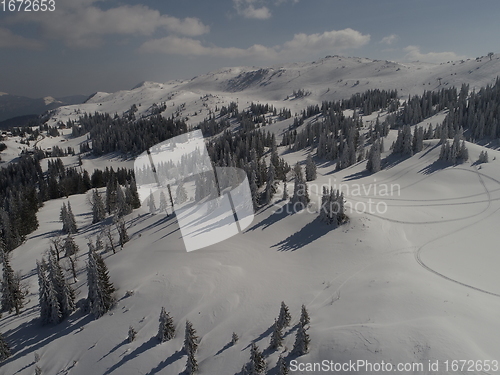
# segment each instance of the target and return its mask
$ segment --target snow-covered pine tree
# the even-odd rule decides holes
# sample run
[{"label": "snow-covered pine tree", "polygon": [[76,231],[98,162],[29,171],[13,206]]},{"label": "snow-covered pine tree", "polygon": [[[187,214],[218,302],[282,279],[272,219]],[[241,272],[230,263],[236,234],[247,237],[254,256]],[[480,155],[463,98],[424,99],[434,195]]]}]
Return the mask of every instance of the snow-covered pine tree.
[{"label": "snow-covered pine tree", "polygon": [[54,288],[54,286],[50,279],[50,274],[47,277],[48,282],[47,285],[47,297],[48,305],[49,311],[48,309],[47,324],[56,324],[60,323],[62,318],[60,306],[58,301],[57,294]]},{"label": "snow-covered pine tree", "polygon": [[91,203],[92,205],[93,224],[97,223],[105,219],[106,211],[104,203],[100,194],[97,190],[98,189],[94,189],[92,193]]},{"label": "snow-covered pine tree", "polygon": [[67,212],[67,228],[68,232],[67,233],[73,234],[77,232],[78,230],[76,223],[75,217],[72,211],[71,205],[69,200],[68,199]]},{"label": "snow-covered pine tree", "polygon": [[265,204],[271,203],[270,202],[275,192],[274,182],[275,178],[275,168],[273,163],[271,162],[268,169],[268,173],[266,186],[265,195]]},{"label": "snow-covered pine tree", "polygon": [[2,362],[11,356],[11,351],[9,346],[5,340],[2,334],[0,332],[0,362]]},{"label": "snow-covered pine tree", "polygon": [[309,154],[306,160],[305,175],[306,173],[306,181],[312,181],[316,179],[317,175],[317,168],[315,163],[313,160],[311,155]]},{"label": "snow-covered pine tree", "polygon": [[291,321],[291,317],[288,306],[286,305],[284,301],[282,301],[281,304],[279,316],[276,322],[279,329],[283,329],[289,326],[289,325]]},{"label": "snow-covered pine tree", "polygon": [[198,369],[198,364],[194,352],[190,352],[187,354],[186,373],[186,374],[191,375],[195,373]]},{"label": "snow-covered pine tree", "polygon": [[196,331],[193,327],[191,322],[188,319],[186,322],[185,333],[185,335],[183,349],[186,354],[193,353],[193,354],[197,351],[199,338],[196,335]]},{"label": "snow-covered pine tree", "polygon": [[283,200],[285,201],[289,199],[289,196],[287,186],[287,184],[286,177],[283,181]]},{"label": "snow-covered pine tree", "polygon": [[40,321],[42,325],[49,324],[49,319],[50,311],[51,309],[49,303],[49,282],[47,278],[46,271],[47,266],[43,258],[41,262],[37,262],[37,269],[39,288],[39,294],[40,316]]},{"label": "snow-covered pine tree", "polygon": [[115,211],[117,200],[117,195],[118,181],[117,181],[115,173],[112,173],[110,178],[106,187],[106,202],[105,202],[107,214],[111,214]]},{"label": "snow-covered pine tree", "polygon": [[308,327],[304,326],[300,323],[297,330],[296,337],[294,345],[292,352],[299,355],[299,356],[308,353],[309,350],[310,338],[307,332]]},{"label": "snow-covered pine tree", "polygon": [[299,163],[296,163],[294,170],[295,177],[294,184],[294,193],[290,201],[294,209],[300,210],[304,208],[308,205],[309,201],[308,188],[302,172],[302,169]]},{"label": "snow-covered pine tree", "polygon": [[69,257],[76,254],[79,250],[79,246],[75,243],[74,239],[69,233],[64,242],[65,257]]},{"label": "snow-covered pine tree", "polygon": [[167,201],[166,196],[163,190],[160,191],[159,204],[159,212],[162,213],[168,214],[167,209]]},{"label": "snow-covered pine tree", "polygon": [[257,180],[255,169],[252,169],[249,182],[250,184],[250,188],[252,199],[253,207],[255,211],[258,207],[258,196],[257,198],[258,192],[258,187],[256,182]]},{"label": "snow-covered pine tree", "polygon": [[252,342],[251,346],[250,357],[250,361],[246,367],[246,374],[251,375],[264,375],[266,368],[266,364],[262,353],[256,344]]},{"label": "snow-covered pine tree", "polygon": [[66,205],[64,201],[60,211],[60,220],[61,220],[63,224],[63,228],[62,229],[63,233],[69,233],[68,222],[67,216],[68,216],[67,206]]},{"label": "snow-covered pine tree", "polygon": [[115,289],[109,278],[109,272],[101,256],[91,247],[89,247],[89,252],[87,268],[88,300],[89,310],[97,318],[105,314],[113,305],[115,301],[114,295]]},{"label": "snow-covered pine tree", "polygon": [[301,310],[300,323],[302,326],[308,325],[310,322],[310,318],[307,310],[304,304],[301,306]]},{"label": "snow-covered pine tree", "polygon": [[117,186],[116,195],[116,214],[119,218],[129,214],[132,212],[132,208],[127,201],[126,198],[125,194],[122,189],[120,185]]},{"label": "snow-covered pine tree", "polygon": [[6,251],[2,238],[0,238],[0,255],[3,267],[3,272],[1,284],[2,297],[1,300],[1,312],[10,312],[15,311],[17,316],[20,312],[21,307],[22,309],[25,295],[21,288],[19,276],[15,274],[10,264],[9,255]]},{"label": "snow-covered pine tree", "polygon": [[128,335],[128,339],[129,343],[133,342],[135,340],[137,333],[133,326],[129,326]]},{"label": "snow-covered pine tree", "polygon": [[277,362],[277,375],[288,375],[289,373],[289,369],[288,364],[281,354],[280,355]]},{"label": "snow-covered pine tree", "polygon": [[161,343],[170,340],[175,337],[175,329],[172,318],[168,312],[167,313],[163,306],[159,318],[159,328],[157,336]]},{"label": "snow-covered pine tree", "polygon": [[41,368],[37,365],[35,367],[35,375],[42,375],[42,373],[43,373]]},{"label": "snow-covered pine tree", "polygon": [[372,145],[369,152],[366,168],[369,172],[375,173],[381,170],[381,155],[380,140],[376,139]]},{"label": "snow-covered pine tree", "polygon": [[276,319],[275,322],[273,326],[273,331],[271,337],[270,344],[270,348],[274,350],[275,350],[282,346],[283,342],[283,334],[282,329],[278,324]]},{"label": "snow-covered pine tree", "polygon": [[188,198],[187,192],[184,186],[183,182],[180,182],[176,189],[176,202],[177,204],[181,204],[185,202]]},{"label": "snow-covered pine tree", "polygon": [[150,194],[148,200],[149,213],[153,215],[154,214],[155,214],[157,209],[155,203],[153,194],[152,190],[150,190]]},{"label": "snow-covered pine tree", "polygon": [[237,334],[234,332],[233,331],[231,341],[232,345],[234,345],[238,342],[239,338]]},{"label": "snow-covered pine tree", "polygon": [[489,159],[487,151],[481,151],[480,155],[479,156],[478,163],[488,163],[489,161]]},{"label": "snow-covered pine tree", "polygon": [[128,188],[130,199],[129,203],[132,208],[135,209],[140,208],[141,204],[137,189],[136,182],[134,177],[132,177],[128,186]]},{"label": "snow-covered pine tree", "polygon": [[63,270],[56,258],[54,252],[49,252],[48,265],[47,263],[48,276],[48,280],[54,289],[60,310],[61,320],[70,315],[75,309],[75,292],[66,280],[64,274]]}]

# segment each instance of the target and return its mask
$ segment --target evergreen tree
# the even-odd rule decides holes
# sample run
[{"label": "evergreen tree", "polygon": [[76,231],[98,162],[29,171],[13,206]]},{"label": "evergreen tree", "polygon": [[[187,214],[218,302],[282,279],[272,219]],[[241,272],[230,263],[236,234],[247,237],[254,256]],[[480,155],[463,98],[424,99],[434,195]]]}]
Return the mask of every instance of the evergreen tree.
[{"label": "evergreen tree", "polygon": [[70,315],[75,309],[75,295],[74,291],[66,280],[64,274],[63,270],[56,258],[54,252],[49,252],[48,265],[47,264],[48,276],[48,280],[56,295],[60,312],[61,320]]},{"label": "evergreen tree", "polygon": [[66,205],[64,201],[60,211],[60,220],[61,220],[63,224],[63,228],[62,229],[63,233],[69,233],[68,220],[68,213]]},{"label": "evergreen tree", "polygon": [[277,375],[288,375],[289,373],[289,368],[287,363],[284,358],[280,355],[277,362]]},{"label": "evergreen tree", "polygon": [[489,159],[487,151],[481,151],[480,155],[479,156],[478,163],[488,163],[489,161]]},{"label": "evergreen tree", "polygon": [[157,336],[161,343],[170,340],[175,337],[175,329],[172,318],[163,306],[159,318],[159,328]]},{"label": "evergreen tree", "polygon": [[188,198],[187,192],[184,186],[183,182],[180,182],[176,189],[176,202],[177,204],[181,204],[185,202]]},{"label": "evergreen tree", "polygon": [[299,356],[308,353],[309,349],[310,339],[309,335],[307,333],[307,327],[302,325],[303,324],[299,324],[294,345],[292,352],[298,354]]},{"label": "evergreen tree", "polygon": [[47,278],[46,271],[47,266],[43,258],[41,263],[37,261],[37,269],[39,288],[39,295],[40,315],[40,319],[42,326],[49,323],[50,310],[51,310],[49,294],[49,282]]},{"label": "evergreen tree", "polygon": [[91,247],[89,247],[89,252],[87,268],[88,300],[90,312],[97,318],[105,314],[113,305],[115,301],[114,295],[115,289],[109,278],[109,272],[101,256]]},{"label": "evergreen tree", "polygon": [[235,345],[239,340],[239,339],[238,335],[234,332],[232,333],[232,337],[231,341],[232,345]]},{"label": "evergreen tree", "polygon": [[374,142],[370,149],[368,157],[367,166],[366,165],[367,170],[373,173],[380,171],[381,167],[381,153],[380,140],[378,139],[374,141]]},{"label": "evergreen tree", "polygon": [[2,362],[11,356],[11,353],[9,345],[7,343],[4,338],[2,334],[0,332],[0,362]]},{"label": "evergreen tree", "polygon": [[288,327],[291,321],[291,317],[288,306],[282,300],[279,316],[276,323],[277,328],[281,330],[282,329]]},{"label": "evergreen tree", "polygon": [[186,373],[189,375],[191,375],[195,373],[198,369],[198,365],[197,361],[195,357],[195,353],[193,352],[189,352],[187,355]]},{"label": "evergreen tree", "polygon": [[68,231],[67,233],[73,234],[77,232],[78,229],[76,223],[75,217],[72,211],[71,205],[68,199],[67,212],[67,221],[68,219],[67,225]]},{"label": "evergreen tree", "polygon": [[120,185],[117,186],[116,195],[116,216],[120,218],[131,213],[132,212],[132,208],[127,201],[126,198],[125,194],[122,189]]},{"label": "evergreen tree", "polygon": [[92,204],[93,224],[97,223],[105,219],[106,211],[104,203],[97,189],[94,189],[92,193],[91,204]]},{"label": "evergreen tree", "polygon": [[79,250],[79,246],[75,243],[74,238],[70,235],[68,235],[65,240],[64,244],[65,256],[68,257],[69,257],[76,254]]},{"label": "evergreen tree", "polygon": [[316,179],[317,175],[316,169],[317,169],[315,162],[313,160],[311,155],[309,154],[306,160],[305,175],[306,173],[306,181],[312,181]]},{"label": "evergreen tree", "polygon": [[303,304],[301,308],[301,312],[300,323],[302,326],[308,325],[310,322],[310,318],[307,310],[304,304]]},{"label": "evergreen tree", "polygon": [[159,209],[160,213],[164,213],[168,214],[167,209],[167,201],[166,196],[163,190],[161,190],[160,193]]},{"label": "evergreen tree", "polygon": [[106,187],[106,210],[108,214],[112,214],[115,210],[117,201],[117,194],[118,184],[115,173],[114,173],[111,168],[112,173],[110,178]]},{"label": "evergreen tree", "polygon": [[152,190],[150,190],[150,194],[148,200],[148,205],[150,214],[152,214],[152,215],[156,213],[156,207]]},{"label": "evergreen tree", "polygon": [[275,192],[274,182],[275,178],[275,168],[273,164],[274,163],[270,163],[268,170],[268,174],[267,179],[265,194],[265,202],[266,204],[270,203],[271,199]]},{"label": "evergreen tree", "polygon": [[133,342],[135,340],[137,333],[133,326],[129,326],[128,335],[128,339],[129,343]]},{"label": "evergreen tree", "polygon": [[283,181],[283,200],[285,201],[289,199],[289,196],[287,186],[287,182],[285,178]]},{"label": "evergreen tree", "polygon": [[130,202],[129,203],[132,208],[135,209],[139,208],[141,205],[137,189],[136,182],[134,177],[130,178],[130,183],[127,190],[129,193],[130,198]]},{"label": "evergreen tree", "polygon": [[246,375],[264,375],[266,368],[266,364],[262,353],[256,344],[252,342],[251,347],[250,356],[250,360],[248,364],[243,368],[243,373]]},{"label": "evergreen tree", "polygon": [[302,169],[299,163],[296,163],[294,170],[295,175],[294,188],[294,194],[291,199],[291,203],[293,207],[299,210],[305,208],[309,202],[308,188],[302,172]]},{"label": "evergreen tree", "polygon": [[346,220],[344,205],[344,200],[343,193],[338,192],[340,191],[332,189],[331,187],[329,191],[324,185],[323,190],[322,201],[319,216],[320,220],[328,224],[334,225],[336,227],[341,224]]},{"label": "evergreen tree", "polygon": [[9,256],[6,252],[4,246],[3,241],[0,237],[0,255],[3,267],[3,275],[1,283],[2,298],[1,301],[1,312],[10,312],[15,311],[17,316],[20,312],[21,307],[22,309],[25,295],[21,289],[20,276],[15,274],[10,264]]},{"label": "evergreen tree", "polygon": [[282,346],[283,342],[283,334],[282,329],[278,324],[276,319],[275,322],[273,326],[273,330],[270,343],[270,348],[274,350],[275,350]]},{"label": "evergreen tree", "polygon": [[196,331],[193,327],[191,322],[188,319],[186,322],[185,335],[183,349],[185,353],[189,356],[190,352],[192,354],[196,353],[198,346],[198,336],[196,336]]}]

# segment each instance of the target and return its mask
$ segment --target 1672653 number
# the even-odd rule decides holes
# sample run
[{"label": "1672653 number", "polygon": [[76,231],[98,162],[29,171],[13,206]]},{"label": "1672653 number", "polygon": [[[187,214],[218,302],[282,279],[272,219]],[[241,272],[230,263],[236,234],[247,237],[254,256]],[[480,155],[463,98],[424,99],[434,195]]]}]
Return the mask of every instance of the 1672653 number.
[{"label": "1672653 number", "polygon": [[0,2],[2,11],[7,12],[47,12],[47,11],[51,12],[55,11],[55,0],[1,0]]}]

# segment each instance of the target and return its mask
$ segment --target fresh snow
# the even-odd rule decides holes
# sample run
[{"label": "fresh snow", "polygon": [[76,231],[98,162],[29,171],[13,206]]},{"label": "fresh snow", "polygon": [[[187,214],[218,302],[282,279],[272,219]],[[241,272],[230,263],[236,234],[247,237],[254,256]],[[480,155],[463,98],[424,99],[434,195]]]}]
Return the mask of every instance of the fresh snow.
[{"label": "fresh snow", "polygon": [[[288,214],[279,210],[284,204],[278,192],[271,206],[259,209],[253,223],[244,233],[197,251],[186,253],[176,219],[151,215],[141,208],[126,217],[130,241],[116,254],[104,254],[119,299],[115,308],[98,320],[77,311],[60,325],[40,327],[36,265],[50,245],[50,238],[60,233],[59,210],[69,199],[80,232],[74,238],[80,249],[78,264],[77,301],[87,296],[85,264],[88,238],[94,239],[103,226],[111,224],[111,218],[93,225],[89,200],[91,192],[46,202],[37,215],[41,226],[12,255],[12,268],[20,270],[31,290],[20,316],[5,314],[0,321],[0,331],[11,346],[13,355],[1,365],[0,374],[34,374],[36,352],[41,357],[37,364],[45,374],[178,374],[185,370],[187,356],[181,352],[186,319],[192,322],[201,340],[196,356],[200,374],[237,374],[249,359],[252,341],[265,351],[268,368],[274,369],[280,353],[287,357],[292,349],[303,303],[310,313],[310,353],[298,358],[302,362],[365,360],[373,362],[416,363],[463,359],[500,360],[498,341],[500,301],[499,256],[496,233],[500,220],[500,152],[488,148],[489,164],[475,164],[483,147],[468,143],[470,162],[455,166],[437,161],[440,150],[436,140],[429,140],[419,154],[382,164],[383,170],[371,176],[364,173],[366,161],[337,172],[332,162],[316,160],[318,179],[309,183],[312,211]],[[197,122],[207,116],[208,109],[238,100],[241,109],[252,101],[300,110],[306,105],[342,97],[371,88],[398,88],[402,96],[440,88],[436,78],[441,76],[444,88],[464,81],[476,87],[493,82],[500,65],[497,55],[491,62],[488,58],[437,65],[419,63],[403,64],[354,58],[330,57],[315,63],[291,64],[261,72],[261,81],[251,81],[258,68],[229,68],[188,80],[161,84],[146,82],[131,90],[111,94],[97,93],[84,104],[59,108],[50,122],[78,119],[79,113],[99,111],[121,114],[136,103],[141,115],[154,103],[167,102],[166,116],[171,116],[184,102],[183,117],[198,112]],[[316,219],[322,184],[341,185],[349,204],[387,203],[387,213],[349,212],[350,222],[333,230]],[[282,300],[290,307],[292,325],[284,331],[284,347],[274,352],[267,352],[274,322],[278,316]],[[124,160],[118,155],[83,158],[84,169],[133,167],[133,160]],[[162,344],[156,338],[162,305],[173,318],[177,337]],[[38,147],[77,147],[86,137],[72,139],[67,129],[61,137],[39,139]],[[306,159],[308,151],[289,152],[281,147],[279,152],[291,166]],[[21,145],[10,139],[1,158],[16,157]],[[311,90],[312,95],[299,100],[283,100],[295,89]],[[266,127],[279,136],[294,119],[290,119]],[[445,118],[442,112],[418,125],[437,124]],[[381,196],[381,187],[399,185],[392,196]],[[135,341],[128,343],[129,325],[138,332]],[[386,151],[395,138],[394,131],[384,140]],[[65,164],[77,166],[77,157],[62,158]],[[233,331],[240,337],[236,345],[230,345]],[[375,114],[363,119],[366,126],[377,118]],[[369,189],[360,196],[352,193],[358,188]],[[246,84],[244,91],[234,91]],[[290,194],[294,183],[288,183]]]}]

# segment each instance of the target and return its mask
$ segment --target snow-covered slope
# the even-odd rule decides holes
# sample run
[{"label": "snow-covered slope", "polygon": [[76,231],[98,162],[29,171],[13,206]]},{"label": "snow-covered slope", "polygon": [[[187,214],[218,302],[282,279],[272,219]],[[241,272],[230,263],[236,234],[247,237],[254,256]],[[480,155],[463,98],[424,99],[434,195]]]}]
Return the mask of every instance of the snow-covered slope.
[{"label": "snow-covered slope", "polygon": [[[1,374],[33,374],[35,352],[42,357],[38,363],[44,374],[180,374],[184,369],[187,357],[181,353],[185,320],[191,320],[201,339],[197,356],[200,374],[236,374],[249,359],[249,344],[254,341],[262,349],[268,348],[271,326],[278,314],[281,300],[290,305],[293,326],[285,331],[285,356],[290,360],[301,304],[307,305],[311,318],[311,352],[298,360],[303,362],[364,360],[373,362],[422,363],[459,359],[491,360],[500,358],[498,343],[500,299],[500,280],[496,268],[498,257],[495,234],[500,222],[500,163],[497,159],[479,166],[468,163],[456,166],[436,162],[439,152],[435,141],[429,141],[425,150],[405,160],[385,165],[385,169],[373,176],[363,175],[364,162],[337,173],[329,162],[318,168],[318,179],[309,185],[312,201],[311,211],[292,214],[277,211],[283,204],[278,193],[274,206],[259,211],[253,224],[245,233],[199,251],[185,252],[176,220],[136,211],[127,218],[131,240],[117,255],[105,255],[112,279],[118,289],[118,304],[110,313],[96,321],[78,312],[56,327],[38,326],[37,285],[35,262],[49,246],[49,238],[62,227],[57,218],[63,199],[48,201],[39,213],[40,227],[13,255],[12,263],[30,285],[30,301],[19,318],[7,315],[1,320],[0,330],[13,346],[13,356],[0,367]],[[335,230],[315,220],[320,184],[341,185],[347,199],[359,211],[349,212],[350,222]],[[75,285],[79,299],[86,296],[85,274],[86,240],[99,230],[99,225],[92,225],[87,195],[69,197],[80,229],[76,239],[81,248],[79,281]],[[174,340],[161,344],[155,338],[161,306],[165,306],[174,319],[178,335]],[[369,201],[387,204],[387,213],[368,212]],[[279,352],[265,350],[266,360],[270,369],[274,368]],[[289,163],[304,159],[306,154],[299,152],[284,154]],[[126,339],[130,324],[138,331],[137,339],[130,344]],[[476,160],[482,148],[468,143],[471,159]],[[234,347],[229,344],[233,330],[241,340]],[[382,192],[384,185],[394,192],[387,196]],[[500,155],[497,151],[489,151],[491,159]],[[368,191],[358,194],[356,188]]]},{"label": "snow-covered slope", "polygon": [[[146,116],[150,113],[152,104],[166,103],[167,108],[162,114],[167,117],[177,115],[189,118],[190,123],[195,124],[208,117],[210,109],[228,104],[232,101],[238,102],[240,109],[246,108],[251,102],[269,103],[279,108],[290,108],[294,113],[300,111],[310,104],[316,104],[326,100],[339,100],[370,89],[397,89],[400,96],[405,99],[408,95],[420,94],[425,90],[436,90],[453,86],[460,87],[462,83],[469,84],[471,89],[477,88],[493,83],[500,70],[500,56],[495,54],[491,60],[487,57],[473,60],[450,62],[441,64],[415,63],[401,63],[352,57],[333,56],[309,63],[295,63],[266,68],[248,67],[227,68],[195,77],[190,80],[178,80],[165,83],[144,82],[131,90],[120,91],[115,93],[97,93],[84,104],[59,108],[51,122],[66,121],[70,118],[75,120],[83,112],[92,113],[96,111],[121,114],[129,110],[134,103],[138,106],[137,116]],[[301,98],[294,98],[293,91],[302,90],[310,94]]]}]

